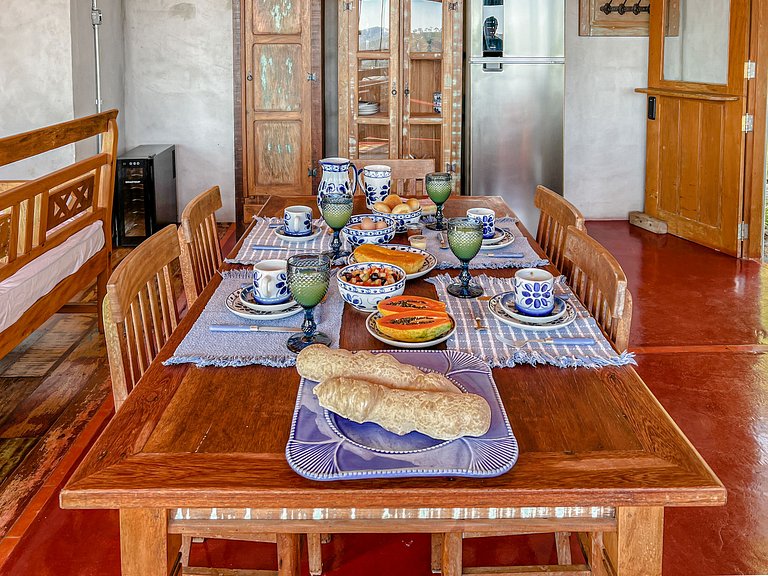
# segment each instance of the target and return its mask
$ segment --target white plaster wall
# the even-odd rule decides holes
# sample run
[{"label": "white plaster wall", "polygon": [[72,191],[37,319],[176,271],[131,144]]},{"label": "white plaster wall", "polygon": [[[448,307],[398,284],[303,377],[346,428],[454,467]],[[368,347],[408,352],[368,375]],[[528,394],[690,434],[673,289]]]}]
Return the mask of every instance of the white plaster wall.
[{"label": "white plaster wall", "polygon": [[[102,13],[103,19],[100,28],[100,50],[102,101],[102,110],[115,108],[119,110],[118,121],[118,153],[125,151],[124,78],[123,0],[98,0],[97,4]],[[73,78],[73,100],[75,117],[82,117],[96,113],[95,80],[95,62],[90,0],[71,0],[71,11]],[[76,155],[78,159],[93,154],[96,149],[96,138],[76,145]]]},{"label": "white plaster wall", "polygon": [[[9,135],[72,119],[73,115],[72,66],[70,35],[70,0],[47,0],[43,10],[27,0],[2,0],[0,7],[0,137]],[[74,158],[74,148],[70,146],[59,149],[33,159],[0,168],[0,179],[31,179],[72,162]]]},{"label": "white plaster wall", "polygon": [[587,219],[626,219],[630,210],[643,210],[645,185],[646,101],[644,95],[634,93],[634,88],[647,86],[648,38],[578,37],[578,0],[567,0],[566,15],[565,150],[564,195],[583,212]]},{"label": "white plaster wall", "polygon": [[176,144],[178,205],[179,213],[193,197],[215,184],[221,187],[224,207],[217,216],[221,221],[234,221],[234,138],[232,56],[232,9],[230,0],[191,0],[184,2],[172,0],[128,0],[125,4],[125,105],[126,143],[128,148],[142,144]]}]

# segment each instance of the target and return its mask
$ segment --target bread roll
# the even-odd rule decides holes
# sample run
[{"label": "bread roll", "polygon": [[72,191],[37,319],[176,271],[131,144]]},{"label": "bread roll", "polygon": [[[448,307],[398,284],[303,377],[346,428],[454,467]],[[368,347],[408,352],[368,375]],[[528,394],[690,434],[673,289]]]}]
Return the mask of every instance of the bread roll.
[{"label": "bread roll", "polygon": [[402,364],[389,354],[373,354],[367,351],[352,352],[341,349],[337,350],[321,345],[312,345],[301,351],[297,356],[296,367],[301,376],[318,382],[335,377],[350,377],[363,378],[368,381],[394,388],[417,390],[452,392],[461,392],[446,376],[435,373],[425,373],[413,366]]},{"label": "bread roll", "polygon": [[314,391],[321,406],[355,422],[373,422],[400,436],[416,430],[435,439],[450,440],[465,436],[482,436],[489,430],[491,419],[491,412],[488,403],[480,396],[473,394],[438,392],[396,389],[354,378],[338,377],[325,380],[315,386]]}]

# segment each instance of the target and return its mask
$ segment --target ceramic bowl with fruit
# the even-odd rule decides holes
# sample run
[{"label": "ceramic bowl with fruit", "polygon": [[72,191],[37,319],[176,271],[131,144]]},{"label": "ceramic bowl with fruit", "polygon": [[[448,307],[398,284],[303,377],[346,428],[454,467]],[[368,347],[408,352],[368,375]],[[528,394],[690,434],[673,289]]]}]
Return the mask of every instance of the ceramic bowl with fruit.
[{"label": "ceramic bowl with fruit", "polygon": [[374,244],[385,244],[390,242],[394,236],[395,232],[395,221],[389,216],[378,214],[365,214],[352,216],[347,225],[343,228],[343,232],[347,240],[355,247],[365,243]]},{"label": "ceramic bowl with fruit", "polygon": [[422,208],[419,202],[416,198],[405,199],[395,194],[390,194],[381,202],[376,202],[373,207],[373,213],[390,216],[395,221],[396,233],[402,233],[406,232],[407,226],[411,224],[417,224],[422,216]]},{"label": "ceramic bowl with fruit", "polygon": [[344,301],[358,310],[369,312],[375,311],[379,302],[385,299],[403,294],[406,280],[406,273],[402,268],[386,263],[369,262],[349,265],[339,270],[337,278],[340,293]]}]

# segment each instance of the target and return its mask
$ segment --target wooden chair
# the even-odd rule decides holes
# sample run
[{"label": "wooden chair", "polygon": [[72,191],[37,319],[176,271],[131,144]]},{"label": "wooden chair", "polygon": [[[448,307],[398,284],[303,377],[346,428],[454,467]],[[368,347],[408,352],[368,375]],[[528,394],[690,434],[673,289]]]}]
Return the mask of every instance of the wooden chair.
[{"label": "wooden chair", "polygon": [[180,252],[176,226],[169,225],[143,242],[119,263],[108,280],[103,309],[105,320],[105,333],[115,407],[116,411],[120,409],[128,395],[177,326],[179,317],[172,281],[172,263],[179,258]]},{"label": "wooden chair", "polygon": [[540,209],[541,213],[536,236],[537,243],[541,246],[554,266],[563,273],[567,272],[564,268],[563,256],[567,227],[572,226],[580,230],[585,230],[584,217],[578,209],[560,195],[543,186],[538,186],[534,198],[535,206]]},{"label": "wooden chair", "polygon": [[178,231],[179,241],[181,251],[180,258],[181,269],[188,307],[193,304],[210,280],[216,273],[222,263],[221,247],[218,239],[215,212],[222,207],[221,193],[217,185],[196,197],[186,206],[181,215],[181,224]]},{"label": "wooden chair", "polygon": [[604,333],[618,352],[626,351],[628,344],[632,310],[632,299],[627,289],[627,280],[623,270],[612,254],[584,231],[571,226],[567,231],[564,256],[569,268],[569,284],[576,295],[593,316]]},{"label": "wooden chair", "polygon": [[379,159],[367,160],[357,159],[352,162],[361,172],[364,167],[371,165],[385,165],[391,167],[391,192],[403,196],[418,196],[426,194],[424,186],[424,181],[426,174],[435,172],[435,159]]},{"label": "wooden chair", "polygon": [[[103,307],[105,318],[105,332],[116,412],[120,409],[131,391],[177,326],[179,320],[178,299],[173,289],[172,268],[173,262],[181,257],[180,236],[175,225],[169,225],[143,242],[118,265],[108,281]],[[276,534],[237,532],[230,535],[214,524],[209,528],[203,523],[196,523],[194,533],[186,533],[182,524],[174,523],[182,537],[182,566],[188,567],[192,537],[203,537],[264,542],[278,542]],[[322,573],[322,564],[319,535],[308,535],[310,567],[313,575]],[[206,573],[204,568],[194,567],[194,574]],[[210,574],[219,574],[215,569],[211,569]]]}]

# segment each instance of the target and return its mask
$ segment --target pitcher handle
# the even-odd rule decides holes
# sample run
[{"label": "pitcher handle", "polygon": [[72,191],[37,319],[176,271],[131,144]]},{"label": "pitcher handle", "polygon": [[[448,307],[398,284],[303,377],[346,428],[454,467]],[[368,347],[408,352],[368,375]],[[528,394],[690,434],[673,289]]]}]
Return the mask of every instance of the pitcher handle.
[{"label": "pitcher handle", "polygon": [[359,185],[362,191],[363,188],[361,183],[359,183],[359,178],[362,172],[358,170],[354,163],[350,162],[350,168],[353,170],[354,176],[351,180],[354,182],[353,187],[351,194],[353,197]]}]

